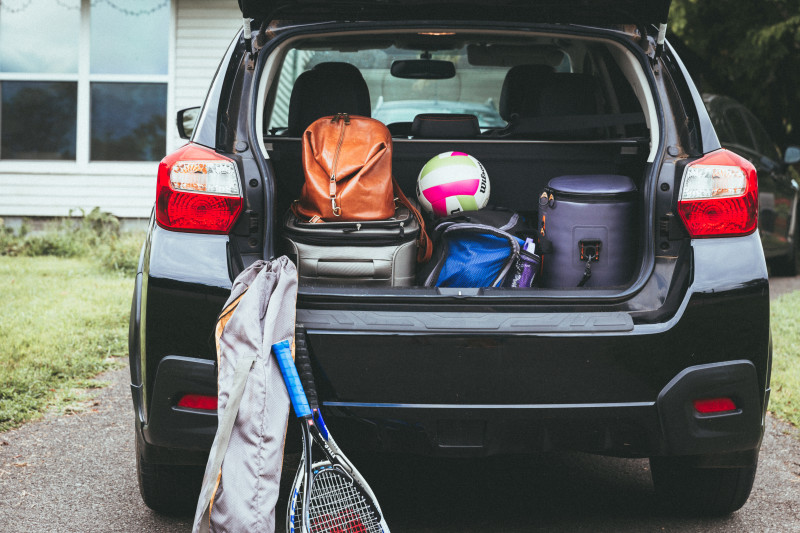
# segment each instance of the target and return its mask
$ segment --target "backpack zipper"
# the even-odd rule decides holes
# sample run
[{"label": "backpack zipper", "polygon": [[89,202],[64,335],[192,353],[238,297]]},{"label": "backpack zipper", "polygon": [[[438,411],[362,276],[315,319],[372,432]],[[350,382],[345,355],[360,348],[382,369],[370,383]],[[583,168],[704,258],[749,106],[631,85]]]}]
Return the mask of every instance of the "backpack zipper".
[{"label": "backpack zipper", "polygon": [[337,217],[341,215],[341,207],[337,206],[336,201],[336,172],[340,153],[344,138],[346,126],[350,124],[350,119],[348,113],[337,113],[332,117],[331,122],[335,123],[342,119],[340,134],[336,150],[334,156],[330,180],[330,184],[329,193],[331,201],[333,214]]}]

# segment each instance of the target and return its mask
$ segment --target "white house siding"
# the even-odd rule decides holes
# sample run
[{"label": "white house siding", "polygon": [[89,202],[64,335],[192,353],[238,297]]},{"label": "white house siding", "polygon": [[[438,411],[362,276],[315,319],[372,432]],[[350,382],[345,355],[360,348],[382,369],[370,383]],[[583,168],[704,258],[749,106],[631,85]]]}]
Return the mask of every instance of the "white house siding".
[{"label": "white house siding", "polygon": [[79,171],[75,163],[58,165],[31,163],[31,168],[25,169],[21,163],[16,166],[21,168],[16,172],[0,172],[0,217],[49,217],[68,216],[72,209],[74,215],[80,215],[80,208],[87,212],[96,206],[119,217],[128,218],[144,218],[149,216],[155,199],[155,179],[158,163],[151,163],[90,165]]},{"label": "white house siding", "polygon": [[[0,218],[8,217],[66,216],[98,206],[103,210],[124,218],[149,218],[155,197],[155,186],[158,163],[120,163],[61,161],[22,161],[0,160]],[[180,109],[202,104],[210,83],[224,52],[242,23],[241,14],[234,0],[172,0],[173,35],[170,41],[170,64],[167,118],[167,143],[165,154],[186,142],[178,138],[175,123],[175,112]]]}]

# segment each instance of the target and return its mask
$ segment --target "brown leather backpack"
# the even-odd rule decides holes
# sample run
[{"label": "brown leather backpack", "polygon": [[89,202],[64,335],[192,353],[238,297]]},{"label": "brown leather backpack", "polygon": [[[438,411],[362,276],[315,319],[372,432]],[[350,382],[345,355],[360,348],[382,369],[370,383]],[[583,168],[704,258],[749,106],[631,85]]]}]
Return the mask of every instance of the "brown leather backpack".
[{"label": "brown leather backpack", "polygon": [[424,228],[424,222],[418,210],[406,197],[392,176],[392,141],[391,134],[382,122],[370,118],[340,113],[315,120],[305,131],[302,138],[302,154],[305,179],[300,198],[292,204],[292,209],[296,215],[314,222],[385,220],[395,215],[396,201],[406,206],[418,220],[422,229],[419,240],[418,261],[425,262],[431,257],[432,246]]}]

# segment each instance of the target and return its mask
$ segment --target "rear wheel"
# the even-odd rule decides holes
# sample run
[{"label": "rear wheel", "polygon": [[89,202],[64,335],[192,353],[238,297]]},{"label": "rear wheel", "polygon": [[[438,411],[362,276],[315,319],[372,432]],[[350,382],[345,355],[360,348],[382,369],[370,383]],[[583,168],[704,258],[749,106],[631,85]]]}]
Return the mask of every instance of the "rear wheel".
[{"label": "rear wheel", "polygon": [[742,507],[747,500],[751,491],[756,471],[756,464],[741,467],[725,468],[701,468],[688,464],[682,457],[651,457],[650,461],[651,473],[657,496],[673,509],[682,513],[705,516],[718,516],[730,514]]},{"label": "rear wheel", "polygon": [[145,504],[155,511],[166,514],[190,514],[194,512],[198,499],[205,467],[194,465],[178,465],[154,463],[148,461],[142,456],[140,440],[136,438],[137,479],[141,496]]}]

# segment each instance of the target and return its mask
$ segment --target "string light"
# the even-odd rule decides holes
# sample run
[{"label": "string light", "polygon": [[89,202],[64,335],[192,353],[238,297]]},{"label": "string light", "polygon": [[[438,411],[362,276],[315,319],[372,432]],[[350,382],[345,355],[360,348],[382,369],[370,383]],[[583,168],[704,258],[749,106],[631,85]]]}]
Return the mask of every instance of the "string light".
[{"label": "string light", "polygon": [[66,2],[63,0],[56,0],[56,4],[68,10],[76,10],[74,11],[80,10],[80,0],[74,0],[75,5],[71,5]]},{"label": "string light", "polygon": [[10,13],[14,14],[19,13],[27,9],[31,4],[33,0],[25,0],[23,4],[18,7],[14,7],[14,5],[9,6],[7,1],[0,0],[0,10]]},{"label": "string light", "polygon": [[111,0],[98,0],[98,3],[104,3],[114,9],[128,16],[144,16],[152,14],[162,9],[168,5],[169,0],[164,0],[157,5],[149,9],[143,9],[135,11],[117,5]]}]

